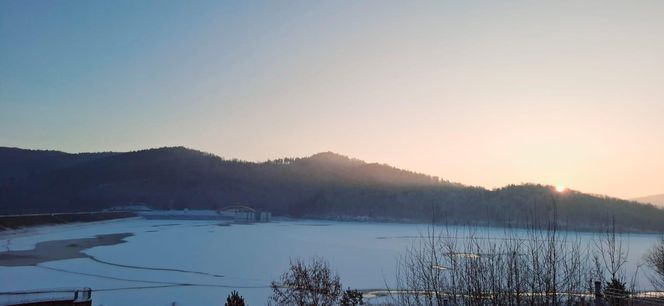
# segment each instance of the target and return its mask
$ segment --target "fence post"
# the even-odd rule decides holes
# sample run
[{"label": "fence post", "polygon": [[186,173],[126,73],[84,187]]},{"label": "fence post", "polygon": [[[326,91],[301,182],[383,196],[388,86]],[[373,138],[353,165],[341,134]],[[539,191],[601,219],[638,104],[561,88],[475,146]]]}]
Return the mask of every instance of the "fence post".
[{"label": "fence post", "polygon": [[595,281],[594,283],[595,293],[594,291],[595,299],[595,306],[602,306],[604,305],[603,296],[601,290],[601,282],[599,281]]}]

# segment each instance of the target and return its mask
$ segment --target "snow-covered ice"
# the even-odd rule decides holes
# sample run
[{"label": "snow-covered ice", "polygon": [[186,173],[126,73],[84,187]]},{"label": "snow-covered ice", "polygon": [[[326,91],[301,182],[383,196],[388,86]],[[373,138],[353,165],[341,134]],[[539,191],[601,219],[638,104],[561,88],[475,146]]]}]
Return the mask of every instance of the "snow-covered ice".
[{"label": "snow-covered ice", "polygon": [[[121,220],[39,227],[0,235],[0,250],[27,250],[42,241],[91,237],[97,235],[129,232],[135,234],[122,244],[95,247],[84,252],[94,257],[46,262],[37,266],[19,267],[0,267],[0,291],[8,291],[68,287],[92,287],[94,305],[173,305],[222,305],[230,291],[237,289],[250,305],[264,305],[270,293],[269,284],[285,271],[291,258],[318,256],[325,258],[340,275],[344,287],[363,289],[385,288],[385,282],[393,279],[397,259],[420,233],[426,230],[426,225],[336,222],[301,220],[241,225],[219,226],[219,221],[149,220],[133,218]],[[629,235],[629,255],[628,272],[633,271],[645,252],[658,239],[657,235]],[[497,237],[505,233],[499,229],[485,229]],[[641,278],[639,285],[647,287],[647,281]],[[591,234],[579,234],[590,241]]]}]

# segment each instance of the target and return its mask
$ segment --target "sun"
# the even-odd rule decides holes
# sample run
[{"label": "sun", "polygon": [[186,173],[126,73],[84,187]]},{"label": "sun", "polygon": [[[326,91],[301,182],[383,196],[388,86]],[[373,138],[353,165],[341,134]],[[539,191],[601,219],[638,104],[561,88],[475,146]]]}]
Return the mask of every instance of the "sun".
[{"label": "sun", "polygon": [[557,192],[561,193],[565,191],[566,191],[566,187],[562,185],[561,186],[560,184],[556,186],[555,189]]}]

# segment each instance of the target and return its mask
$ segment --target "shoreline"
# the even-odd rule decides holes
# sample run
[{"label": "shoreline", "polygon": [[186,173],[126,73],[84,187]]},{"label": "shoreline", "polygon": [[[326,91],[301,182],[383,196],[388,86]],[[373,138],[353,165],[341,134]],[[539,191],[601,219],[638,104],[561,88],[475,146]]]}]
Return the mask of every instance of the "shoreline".
[{"label": "shoreline", "polygon": [[[378,218],[354,217],[345,217],[306,216],[302,217],[272,217],[276,221],[281,220],[286,221],[309,220],[349,223],[370,224],[390,224],[421,225],[432,226],[436,228],[442,227],[487,228],[492,229],[523,230],[548,231],[547,226],[543,225],[536,226],[525,224],[516,223],[503,225],[479,222],[475,223],[438,222],[434,223],[410,219]],[[609,229],[609,225],[603,226],[578,226],[566,224],[560,224],[555,230],[563,232],[573,232],[591,234],[598,234],[605,233]],[[648,230],[642,230],[634,228],[619,227],[615,229],[617,234],[634,235],[661,235],[662,231]]]},{"label": "shoreline", "polygon": [[136,213],[130,212],[79,212],[77,213],[53,213],[37,214],[15,215],[0,215],[0,233],[4,231],[46,225],[75,223],[82,222],[89,222],[109,220],[136,217]]}]

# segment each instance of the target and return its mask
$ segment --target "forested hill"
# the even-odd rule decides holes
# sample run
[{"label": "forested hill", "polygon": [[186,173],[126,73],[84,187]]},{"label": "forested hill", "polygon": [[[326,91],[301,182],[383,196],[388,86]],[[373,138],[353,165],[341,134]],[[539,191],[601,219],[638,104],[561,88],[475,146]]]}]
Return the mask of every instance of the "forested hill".
[{"label": "forested hill", "polygon": [[329,152],[321,153],[305,158],[288,158],[259,163],[223,159],[214,155],[181,147],[172,147],[121,153],[96,153],[70,154],[61,152],[0,148],[0,213],[88,211],[139,203],[163,209],[201,208],[210,209],[240,203],[288,216],[426,222],[433,220],[455,224],[474,224],[526,226],[535,223],[541,225],[551,221],[555,210],[559,223],[576,228],[598,229],[614,216],[619,226],[625,229],[664,231],[664,210],[652,206],[612,198],[595,196],[573,191],[558,193],[548,186],[536,185],[514,185],[495,190],[467,186],[381,164],[370,163]]}]

